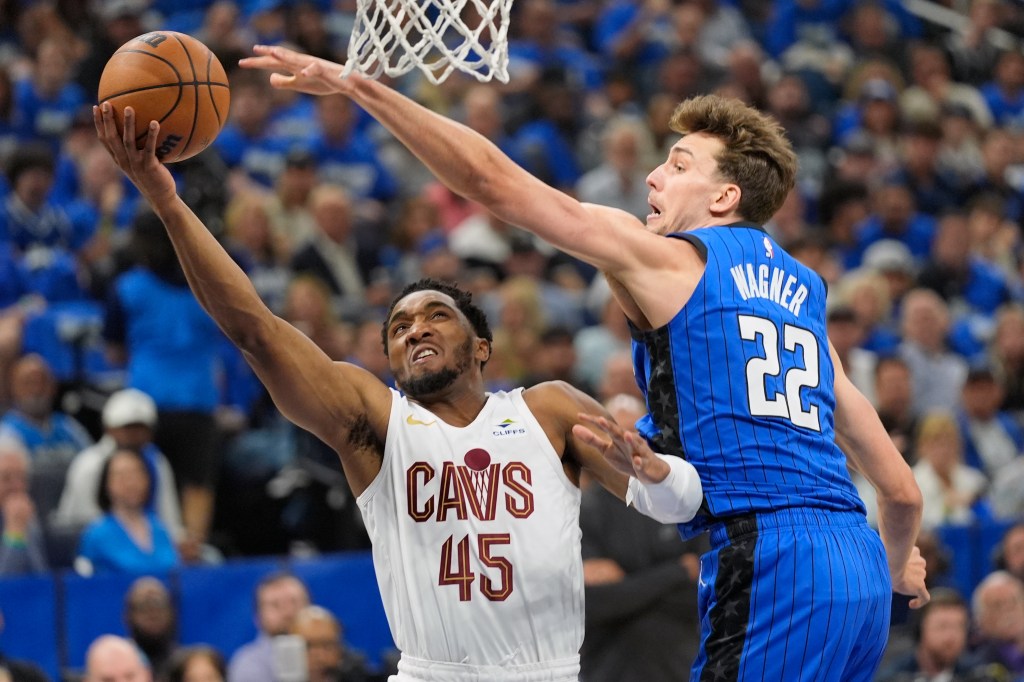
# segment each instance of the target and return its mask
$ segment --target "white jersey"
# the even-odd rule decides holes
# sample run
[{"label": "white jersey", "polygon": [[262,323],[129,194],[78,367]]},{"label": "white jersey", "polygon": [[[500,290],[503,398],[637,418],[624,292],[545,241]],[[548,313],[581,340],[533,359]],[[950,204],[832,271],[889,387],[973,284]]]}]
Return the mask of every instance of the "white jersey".
[{"label": "white jersey", "polygon": [[579,489],[567,478],[558,455],[518,390],[490,394],[478,417],[467,427],[451,426],[394,390],[381,472],[357,500],[372,543],[376,574],[391,631],[408,674],[400,679],[576,680],[584,628]]}]

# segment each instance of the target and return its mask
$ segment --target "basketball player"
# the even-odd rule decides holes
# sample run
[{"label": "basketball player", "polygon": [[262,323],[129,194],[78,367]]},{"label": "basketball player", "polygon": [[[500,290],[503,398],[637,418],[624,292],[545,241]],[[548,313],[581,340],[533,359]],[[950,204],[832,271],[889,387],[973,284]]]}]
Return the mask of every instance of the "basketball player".
[{"label": "basketball player", "polygon": [[[636,509],[669,523],[692,519],[703,499],[695,469],[677,458],[656,456],[641,438],[608,440],[591,433],[579,438],[578,412],[609,418],[595,400],[561,381],[495,394],[485,392],[482,369],[490,357],[492,335],[485,317],[463,290],[427,279],[409,285],[392,304],[382,329],[382,340],[399,393],[359,366],[332,360],[302,333],[269,311],[243,272],[176,193],[173,177],[155,156],[158,123],[151,121],[144,150],[136,149],[134,112],[126,108],[123,136],[118,135],[109,103],[93,111],[97,132],[108,150],[166,226],[193,292],[230,339],[239,346],[284,415],[337,450],[371,538],[378,581],[394,639],[402,653],[398,679],[420,682],[498,680],[563,682],[577,679],[583,624],[579,473],[584,468],[621,499],[629,495]],[[602,457],[602,451],[635,474],[629,480]]]},{"label": "basketball player", "polygon": [[[886,645],[892,589],[911,596],[914,608],[927,602],[924,563],[914,544],[920,523],[922,498],[910,470],[888,438],[873,408],[847,379],[830,346],[825,327],[826,288],[821,278],[783,251],[760,226],[774,214],[794,184],[796,157],[777,123],[739,102],[709,95],[686,100],[674,112],[671,125],[681,136],[664,162],[648,175],[650,213],[645,224],[623,211],[580,203],[529,175],[478,134],[419,105],[381,83],[354,75],[341,79],[341,66],[282,48],[257,46],[241,66],[271,70],[272,85],[314,94],[338,92],[348,95],[394,134],[454,192],[482,204],[502,220],[524,228],[605,272],[633,327],[635,370],[650,411],[637,425],[657,450],[682,455],[695,465],[704,486],[705,502],[697,517],[679,527],[685,537],[709,530],[712,549],[702,560],[700,587],[702,642],[691,680],[870,680]],[[847,458],[878,490],[880,538],[866,524],[864,507],[847,473]]]}]

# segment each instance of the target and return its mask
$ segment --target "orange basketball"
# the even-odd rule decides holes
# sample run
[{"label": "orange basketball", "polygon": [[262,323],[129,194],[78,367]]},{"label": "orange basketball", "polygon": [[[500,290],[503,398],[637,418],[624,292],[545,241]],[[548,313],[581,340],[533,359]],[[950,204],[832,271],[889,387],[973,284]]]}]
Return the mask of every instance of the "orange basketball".
[{"label": "orange basketball", "polygon": [[136,113],[136,139],[141,149],[147,134],[149,121],[155,120],[161,123],[156,156],[166,163],[184,160],[201,152],[214,140],[227,120],[230,100],[229,86],[225,71],[217,58],[204,44],[188,35],[171,31],[155,31],[137,37],[124,44],[114,53],[105,66],[99,84],[98,103],[111,102],[119,131],[123,129],[123,108],[130,105]]}]

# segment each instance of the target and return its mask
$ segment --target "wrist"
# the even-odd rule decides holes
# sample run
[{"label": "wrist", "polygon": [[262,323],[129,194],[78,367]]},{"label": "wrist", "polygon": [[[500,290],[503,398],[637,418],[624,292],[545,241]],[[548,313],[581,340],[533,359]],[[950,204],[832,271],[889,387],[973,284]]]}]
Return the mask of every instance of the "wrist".
[{"label": "wrist", "polygon": [[27,544],[26,532],[22,531],[12,530],[8,529],[3,532],[2,537],[2,545],[9,548],[25,548]]}]

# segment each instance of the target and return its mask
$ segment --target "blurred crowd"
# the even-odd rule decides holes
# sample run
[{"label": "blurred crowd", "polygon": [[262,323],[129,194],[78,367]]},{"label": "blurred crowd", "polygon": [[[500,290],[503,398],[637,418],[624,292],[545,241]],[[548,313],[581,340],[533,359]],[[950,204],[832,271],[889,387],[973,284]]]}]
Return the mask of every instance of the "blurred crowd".
[{"label": "blurred crowd", "polygon": [[[606,402],[639,395],[632,379],[628,328],[601,275],[448,191],[364,113],[341,96],[312,98],[270,88],[265,75],[235,67],[254,43],[283,44],[343,63],[358,0],[8,0],[0,2],[0,271],[0,576],[73,568],[83,574],[111,571],[158,572],[184,564],[214,564],[235,556],[365,549],[369,544],[335,455],[317,439],[286,424],[240,356],[199,307],[187,288],[166,235],[96,140],[91,113],[103,64],[121,44],[149,30],[178,30],[204,40],[228,69],[232,101],[228,123],[208,151],[172,167],[181,194],[245,269],[268,306],[312,338],[330,357],[358,364],[390,383],[380,337],[383,310],[402,285],[421,276],[457,281],[474,292],[490,316],[497,352],[484,371],[493,390],[563,378]],[[408,95],[480,132],[538,177],[582,200],[615,206],[644,218],[649,211],[645,178],[676,138],[666,124],[675,105],[688,96],[712,91],[742,99],[774,115],[789,134],[802,164],[797,186],[766,230],[830,284],[829,332],[847,373],[874,404],[925,493],[925,536],[943,526],[1024,519],[1024,340],[1024,4],[1018,0],[948,0],[905,4],[896,0],[515,0],[509,32],[509,82],[482,84],[458,73],[436,86],[415,72],[388,81]],[[994,646],[1013,675],[1024,675],[1024,587],[1011,646]],[[982,624],[977,593],[972,604],[937,599],[928,615],[956,611]],[[628,572],[598,563],[596,585],[623,580]],[[1020,567],[990,581],[1019,587]],[[923,647],[928,619],[912,638]],[[860,485],[871,516],[870,485]],[[682,581],[695,577],[677,560]]]}]

